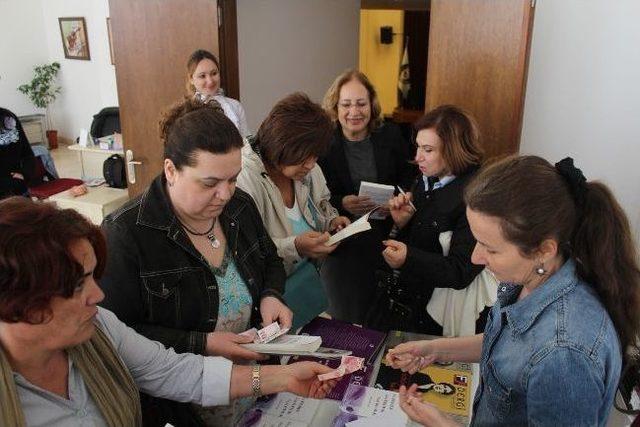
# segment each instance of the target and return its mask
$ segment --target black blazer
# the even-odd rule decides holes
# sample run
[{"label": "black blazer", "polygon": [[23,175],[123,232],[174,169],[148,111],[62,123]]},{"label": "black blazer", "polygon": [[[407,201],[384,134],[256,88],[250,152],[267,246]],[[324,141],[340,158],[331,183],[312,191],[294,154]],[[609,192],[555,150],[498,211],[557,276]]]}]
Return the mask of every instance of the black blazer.
[{"label": "black blazer", "polygon": [[[417,173],[416,167],[409,163],[411,156],[410,146],[402,136],[400,129],[394,124],[386,122],[383,126],[372,132],[370,137],[374,150],[374,155],[377,172],[377,183],[392,185],[400,185],[405,191],[413,181]],[[339,123],[332,139],[329,153],[318,161],[326,179],[328,187],[331,193],[331,204],[338,209],[341,215],[352,216],[349,212],[345,211],[342,205],[342,198],[347,195],[357,194],[359,190],[353,181],[350,172],[345,152],[343,134]]]},{"label": "black blazer", "polygon": [[[471,264],[471,257],[476,241],[471,232],[466,216],[466,206],[463,199],[464,188],[477,171],[478,167],[471,167],[464,173],[440,189],[426,191],[422,177],[418,178],[413,195],[417,211],[409,222],[400,232],[397,239],[407,244],[408,248],[407,257],[399,278],[401,288],[409,293],[422,307],[429,301],[434,288],[439,287],[444,288],[463,289],[469,285],[485,266]],[[443,255],[439,239],[440,232],[453,231],[448,257]]]}]

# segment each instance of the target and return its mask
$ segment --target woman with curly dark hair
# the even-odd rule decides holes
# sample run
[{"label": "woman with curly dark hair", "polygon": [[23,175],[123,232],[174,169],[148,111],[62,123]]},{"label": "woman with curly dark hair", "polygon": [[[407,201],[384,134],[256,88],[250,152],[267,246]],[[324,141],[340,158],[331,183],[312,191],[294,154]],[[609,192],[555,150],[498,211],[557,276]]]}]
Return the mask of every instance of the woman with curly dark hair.
[{"label": "woman with curly dark hair", "polygon": [[191,354],[180,354],[144,337],[125,325],[110,311],[96,306],[105,297],[97,282],[103,273],[106,259],[106,243],[100,229],[73,209],[59,210],[52,204],[32,201],[21,197],[13,197],[0,203],[0,426],[37,426],[58,427],[74,425],[125,426],[140,427],[142,423],[139,391],[166,398],[208,406],[224,404],[239,397],[288,391],[302,396],[323,397],[335,382],[320,384],[316,375],[332,370],[317,363],[299,363],[287,366],[238,366],[221,357],[207,357]]}]

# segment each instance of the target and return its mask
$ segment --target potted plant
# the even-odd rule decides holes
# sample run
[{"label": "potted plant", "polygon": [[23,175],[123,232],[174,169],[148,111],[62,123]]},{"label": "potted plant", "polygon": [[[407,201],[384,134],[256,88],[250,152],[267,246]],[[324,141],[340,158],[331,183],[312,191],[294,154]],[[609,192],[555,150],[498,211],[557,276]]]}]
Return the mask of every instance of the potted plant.
[{"label": "potted plant", "polygon": [[57,148],[57,130],[53,130],[49,106],[54,101],[62,89],[58,86],[53,85],[55,78],[61,66],[57,61],[50,64],[38,65],[34,67],[34,76],[31,82],[21,85],[17,88],[20,92],[26,95],[37,108],[42,108],[46,109],[46,133],[50,148],[53,149]]}]

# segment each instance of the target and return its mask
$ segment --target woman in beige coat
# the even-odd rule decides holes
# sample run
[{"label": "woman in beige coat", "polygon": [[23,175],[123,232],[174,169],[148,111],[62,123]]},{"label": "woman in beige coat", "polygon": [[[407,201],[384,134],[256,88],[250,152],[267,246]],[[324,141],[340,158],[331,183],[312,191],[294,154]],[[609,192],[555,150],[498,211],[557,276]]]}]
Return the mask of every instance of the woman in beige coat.
[{"label": "woman in beige coat", "polygon": [[261,125],[256,136],[243,147],[243,168],[238,180],[238,186],[251,195],[255,201],[266,228],[277,247],[278,255],[283,258],[288,277],[286,282],[284,298],[294,313],[294,327],[301,326],[326,309],[327,303],[325,291],[316,268],[316,261],[332,252],[336,247],[325,245],[330,233],[351,223],[346,217],[339,216],[337,211],[330,203],[330,194],[321,170],[315,162],[328,148],[333,129],[330,119],[320,106],[314,103],[304,94],[294,93],[278,102]]}]

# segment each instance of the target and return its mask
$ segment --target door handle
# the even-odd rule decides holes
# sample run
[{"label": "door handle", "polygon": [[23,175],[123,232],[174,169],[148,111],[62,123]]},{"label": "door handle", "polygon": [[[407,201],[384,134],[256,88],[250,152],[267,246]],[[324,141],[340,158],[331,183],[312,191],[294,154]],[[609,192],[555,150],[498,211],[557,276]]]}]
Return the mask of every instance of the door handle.
[{"label": "door handle", "polygon": [[126,150],[126,155],[125,153],[126,158],[127,168],[127,173],[129,181],[131,184],[135,184],[136,180],[135,171],[135,166],[138,165],[142,165],[142,162],[133,159],[133,151],[129,149],[130,150]]}]

